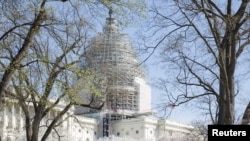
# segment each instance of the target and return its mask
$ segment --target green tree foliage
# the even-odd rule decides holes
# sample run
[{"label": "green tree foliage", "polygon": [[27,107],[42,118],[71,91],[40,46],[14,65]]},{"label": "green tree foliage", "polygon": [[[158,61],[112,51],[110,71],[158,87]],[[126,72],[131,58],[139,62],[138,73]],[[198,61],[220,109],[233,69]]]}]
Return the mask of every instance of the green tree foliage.
[{"label": "green tree foliage", "polygon": [[[94,23],[99,17],[108,16],[102,11],[108,11],[110,6],[119,11],[126,10],[124,11],[135,10],[128,2],[119,1],[109,1],[89,0],[83,1],[45,0],[19,1],[11,0],[0,3],[0,27],[0,71],[1,75],[0,88],[1,105],[3,99],[16,99],[21,107],[25,117],[26,133],[27,141],[37,141],[41,136],[41,140],[46,140],[51,132],[59,122],[61,118],[71,107],[76,105],[96,109],[100,109],[103,105],[103,97],[105,90],[105,80],[100,80],[94,70],[88,70],[79,65],[85,55],[85,52],[88,46],[88,40],[91,36],[91,31],[94,31]],[[49,112],[54,111],[56,106],[62,102],[65,106],[54,118],[48,125],[44,133],[39,133],[41,122]],[[31,111],[30,107],[34,108]],[[13,91],[8,90],[13,89]]]}]

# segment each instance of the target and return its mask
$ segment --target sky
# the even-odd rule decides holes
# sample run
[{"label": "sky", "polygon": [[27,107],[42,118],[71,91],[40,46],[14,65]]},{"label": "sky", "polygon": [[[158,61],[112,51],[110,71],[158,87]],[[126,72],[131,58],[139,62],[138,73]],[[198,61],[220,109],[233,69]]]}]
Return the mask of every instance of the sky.
[{"label": "sky", "polygon": [[[149,79],[149,84],[150,82],[152,93],[151,91],[152,99],[152,108],[158,110],[159,113],[163,113],[163,111],[159,111],[158,107],[161,102],[162,104],[164,97],[164,91],[160,90],[159,89],[154,87],[154,84],[156,80],[165,76],[163,71],[158,62],[159,60],[157,54],[153,54],[146,63],[148,71]],[[158,114],[157,117],[162,118],[166,118],[167,120],[171,120],[171,121],[183,123],[190,124],[195,120],[199,118],[199,116],[197,113],[197,111],[191,109],[193,108],[189,107],[188,109],[187,105],[185,106],[180,106],[172,108],[172,107],[167,108],[166,114],[167,115],[163,117],[163,114]]]},{"label": "sky", "polygon": [[[199,111],[188,104],[189,105],[183,105],[178,107],[172,108],[174,109],[169,108],[167,112],[171,111],[171,115],[169,115],[166,119],[178,122],[185,123],[190,123],[195,120],[202,119],[205,117],[201,117],[200,112],[201,111]],[[157,53],[157,52],[154,54],[145,62],[147,67],[149,78],[149,83],[152,84],[154,83],[156,79],[164,77],[165,75],[158,62],[159,61],[159,57]],[[137,45],[138,32],[141,30],[141,25],[137,24],[135,25],[127,25],[129,26],[122,29],[120,28],[122,33],[128,34],[131,38],[134,45]],[[163,91],[159,90],[151,85],[152,93],[152,107],[155,108],[160,103],[158,102],[162,102],[162,97]],[[246,103],[248,103],[250,99],[246,96],[241,98],[237,101],[236,102],[242,106],[246,105]],[[246,93],[250,94],[250,90],[248,84],[250,83],[245,83],[241,90],[245,92]],[[107,17],[103,17],[103,25],[100,24],[100,27],[97,28],[97,32],[102,32],[102,27],[105,23],[105,19],[109,16],[107,12]],[[240,108],[237,112],[241,112],[245,109],[244,108]],[[145,56],[142,56],[142,59],[147,57],[147,55],[143,55]]]},{"label": "sky", "polygon": [[[153,109],[158,109],[157,107],[163,100],[164,91],[158,89],[153,86],[155,82],[157,79],[165,77],[167,75],[163,72],[166,71],[162,69],[160,64],[159,63],[159,56],[157,52],[154,54],[145,62],[147,67],[146,68],[148,72],[149,83],[150,83],[152,91],[151,96],[152,94],[152,105]],[[193,102],[186,104],[173,108],[169,107],[168,109],[167,107],[167,115],[166,119],[169,120],[182,123],[191,124],[196,121],[199,120],[205,120],[206,118],[202,112],[198,108],[193,106],[198,104],[196,103],[191,103]],[[250,89],[249,85],[250,83],[250,79],[247,79],[243,80],[243,83],[240,83],[240,92],[241,94],[237,96],[235,103],[236,107],[236,120],[238,120],[239,116],[244,112],[245,108],[250,101]],[[249,66],[247,65],[242,69],[248,69],[249,71]],[[133,34],[132,30],[129,34]],[[157,112],[162,113],[162,110]],[[162,117],[158,115],[157,117]]]},{"label": "sky", "polygon": [[[159,54],[158,49],[149,59],[145,61],[145,65],[146,65],[145,70],[146,71],[148,76],[147,76],[149,84],[151,88],[152,109],[157,111],[156,117],[159,118],[164,118],[171,121],[188,124],[191,124],[194,120],[199,119],[199,116],[196,111],[191,108],[187,108],[187,105],[176,107],[172,109],[173,108],[168,108],[166,112],[167,112],[167,116],[163,116],[163,111],[159,110],[159,104],[163,102],[162,97],[165,93],[163,91],[158,89],[153,86],[155,82],[158,78],[161,78],[165,76],[164,71],[159,64],[160,58],[159,60],[158,52]],[[138,36],[137,32],[141,30],[139,26],[135,26],[131,27],[128,27],[123,30],[119,31],[121,32],[128,35],[130,37],[131,41],[135,46],[133,47],[138,48],[137,40]],[[141,61],[144,61],[144,59],[148,57],[149,54],[141,54],[140,59],[141,57]]]},{"label": "sky", "polygon": [[[168,108],[167,111],[167,115],[171,110],[171,113],[166,119],[178,122],[191,124],[193,122],[197,120],[204,120],[207,118],[201,113],[203,112],[199,110],[193,105],[197,105],[200,103],[192,103],[190,104],[185,104],[178,107],[172,108],[174,109]],[[158,78],[162,78],[165,76],[164,72],[159,64],[159,58],[157,50],[149,59],[145,62],[147,66],[149,78],[149,81],[152,85],[151,84],[152,94],[152,104],[153,108],[157,107],[158,104],[164,100],[161,99],[163,99],[162,95],[164,92],[154,87],[153,85],[155,82]],[[243,78],[246,76],[242,74],[242,83],[240,83],[240,89],[239,89],[241,94],[237,96],[235,100],[236,110],[236,120],[241,116],[244,111],[246,106],[250,100],[250,87],[249,89],[250,79]],[[141,26],[135,26],[132,28],[128,28],[122,32],[129,34],[129,35],[136,45],[138,34],[137,34],[141,29],[142,31]],[[243,68],[239,68],[237,69],[244,70],[249,70],[249,62],[248,64],[242,65]],[[143,55],[142,59],[147,57],[147,55]]]}]

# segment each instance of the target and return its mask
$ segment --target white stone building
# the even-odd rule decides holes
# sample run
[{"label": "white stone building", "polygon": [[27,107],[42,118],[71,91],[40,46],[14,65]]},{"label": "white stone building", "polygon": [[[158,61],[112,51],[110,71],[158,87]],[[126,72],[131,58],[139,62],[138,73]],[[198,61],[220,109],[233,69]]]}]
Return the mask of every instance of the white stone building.
[{"label": "white stone building", "polygon": [[[106,103],[103,109],[94,113],[81,112],[81,109],[72,107],[61,119],[62,123],[56,127],[61,141],[95,141],[99,140],[132,141],[168,141],[172,140],[177,141],[193,131],[194,127],[187,125],[158,119],[154,117],[154,113],[151,107],[151,90],[145,78],[145,74],[138,61],[137,56],[128,40],[127,36],[119,32],[118,28],[110,14],[110,15],[104,28],[104,33],[100,33],[97,37],[92,40],[88,54],[88,60],[83,61],[85,65],[94,70],[99,70],[100,77],[106,79],[108,84],[105,99]],[[24,116],[20,107],[14,100],[9,99],[1,109],[0,114],[0,141],[21,141],[25,140],[25,127]],[[65,106],[61,102],[54,111],[50,112],[43,120],[40,125],[41,132],[39,134],[43,133],[47,123],[51,119]],[[50,135],[48,139],[50,141],[58,140],[58,135],[54,130]],[[33,110],[32,105],[29,110]]]},{"label": "white stone building", "polygon": [[[62,118],[60,122],[62,121],[62,122],[57,128],[56,126],[57,131],[62,138],[61,139],[62,141],[66,141],[70,140],[75,141],[95,141],[97,138],[97,124],[96,119],[74,115],[74,108],[71,108]],[[22,141],[26,140],[25,123],[25,118],[20,106],[18,105],[16,101],[12,100],[7,100],[4,105],[5,106],[1,108],[0,115],[0,141]],[[59,104],[56,109],[55,111],[50,111],[46,117],[44,118],[40,124],[40,130],[39,134],[42,135],[43,132],[46,127],[46,123],[51,121],[57,113],[58,111],[62,110],[62,109],[64,105],[63,104]],[[53,130],[48,139],[49,141],[53,141],[58,139],[58,137],[55,131],[54,132]],[[32,105],[29,110],[31,111],[33,110]]]},{"label": "white stone building", "polygon": [[[195,129],[192,126],[174,122],[171,122],[167,120],[161,120],[154,117],[148,113],[138,114],[129,118],[120,120],[115,120],[111,121],[110,128],[110,137],[103,137],[99,136],[101,131],[98,131],[98,127],[101,121],[101,113],[97,114],[97,116],[90,117],[90,115],[74,115],[74,108],[72,108],[67,114],[63,116],[64,121],[62,123],[57,129],[61,137],[61,141],[99,141],[103,140],[128,141],[165,141],[172,140],[176,141],[176,138],[184,137]],[[26,140],[24,120],[23,114],[19,106],[14,102],[9,102],[3,109],[0,113],[0,141],[21,141]],[[52,112],[46,117],[41,124],[41,133],[44,131],[42,126],[44,126],[46,121],[54,116],[51,115],[56,114],[56,111]],[[53,131],[47,141],[53,141],[58,140],[58,136]],[[60,110],[60,107],[57,109]]]}]

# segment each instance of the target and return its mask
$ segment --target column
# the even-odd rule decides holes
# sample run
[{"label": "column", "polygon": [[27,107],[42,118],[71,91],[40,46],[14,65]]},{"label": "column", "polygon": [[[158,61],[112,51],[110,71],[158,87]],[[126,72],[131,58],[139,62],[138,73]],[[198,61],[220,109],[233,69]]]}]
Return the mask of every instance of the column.
[{"label": "column", "polygon": [[6,110],[6,106],[7,105],[3,104],[3,130],[5,130],[7,126],[8,121],[7,120]]},{"label": "column", "polygon": [[15,112],[15,103],[11,103],[11,126],[13,130],[16,126]]},{"label": "column", "polygon": [[19,123],[18,127],[19,125],[19,130],[22,131],[22,128],[24,127],[23,123],[24,123],[23,119],[24,121],[22,114],[22,109],[20,105],[19,110]]}]

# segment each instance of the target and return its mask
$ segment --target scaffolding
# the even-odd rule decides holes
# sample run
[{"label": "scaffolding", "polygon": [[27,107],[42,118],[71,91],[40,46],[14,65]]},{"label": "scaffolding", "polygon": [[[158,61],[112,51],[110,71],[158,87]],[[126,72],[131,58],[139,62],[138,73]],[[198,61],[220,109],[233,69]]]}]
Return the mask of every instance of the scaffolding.
[{"label": "scaffolding", "polygon": [[135,81],[135,77],[145,78],[145,75],[140,65],[136,54],[134,49],[133,49],[128,37],[126,34],[121,34],[119,31],[114,19],[110,16],[110,17],[106,19],[106,24],[104,27],[103,33],[100,33],[95,37],[91,40],[89,49],[87,50],[86,55],[85,65],[90,69],[96,71],[100,77],[105,78],[107,84],[107,88],[105,96],[105,105],[103,110],[108,111],[106,115],[103,119],[103,136],[109,136],[111,131],[110,130],[111,126],[110,125],[111,121],[114,120],[125,118],[132,113],[139,111],[139,106],[138,85]]}]

